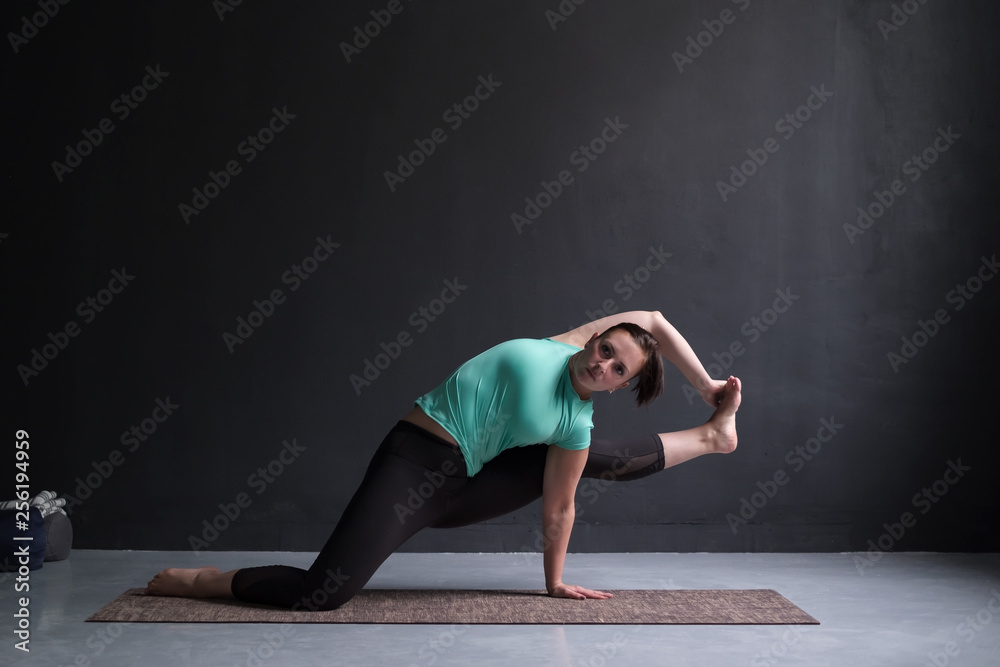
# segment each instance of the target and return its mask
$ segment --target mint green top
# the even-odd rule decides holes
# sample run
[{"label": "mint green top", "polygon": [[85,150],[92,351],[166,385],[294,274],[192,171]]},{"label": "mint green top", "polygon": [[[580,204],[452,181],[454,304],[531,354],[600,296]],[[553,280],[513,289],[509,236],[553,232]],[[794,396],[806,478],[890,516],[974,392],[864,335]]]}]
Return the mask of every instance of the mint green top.
[{"label": "mint green top", "polygon": [[516,339],[499,344],[466,362],[438,387],[416,400],[416,404],[454,437],[464,455],[469,477],[480,471],[484,464],[508,448],[543,443],[552,444],[568,449],[584,449],[589,447],[593,410],[593,401],[581,399],[572,386],[567,361],[580,348],[547,339]]}]

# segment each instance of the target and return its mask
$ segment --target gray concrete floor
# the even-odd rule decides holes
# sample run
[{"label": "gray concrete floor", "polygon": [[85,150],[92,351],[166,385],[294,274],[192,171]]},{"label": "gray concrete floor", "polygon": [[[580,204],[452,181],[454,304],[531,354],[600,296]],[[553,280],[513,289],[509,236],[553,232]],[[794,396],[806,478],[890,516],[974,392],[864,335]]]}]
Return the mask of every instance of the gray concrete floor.
[{"label": "gray concrete floor", "polygon": [[[214,554],[77,550],[67,561],[49,563],[30,575],[31,652],[15,650],[14,623],[18,604],[14,578],[0,574],[0,664],[152,667],[186,665],[280,666],[293,665],[495,665],[512,666],[715,665],[904,666],[1000,666],[1000,555],[889,553],[860,571],[852,554],[569,554],[565,579],[594,588],[773,588],[822,622],[820,626],[531,626],[167,624],[85,624],[84,619],[126,589],[144,585],[151,575],[165,567],[215,565],[225,570],[260,564],[283,563],[308,567],[314,553],[225,552]],[[542,588],[542,559],[536,554],[394,554],[368,585],[380,588]]]}]

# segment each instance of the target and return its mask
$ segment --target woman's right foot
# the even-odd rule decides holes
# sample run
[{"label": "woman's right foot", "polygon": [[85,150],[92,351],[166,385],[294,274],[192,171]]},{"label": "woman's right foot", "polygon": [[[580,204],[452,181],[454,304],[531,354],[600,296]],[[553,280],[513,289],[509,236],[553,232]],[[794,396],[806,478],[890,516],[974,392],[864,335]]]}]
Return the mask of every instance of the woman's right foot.
[{"label": "woman's right foot", "polygon": [[222,573],[219,569],[214,567],[204,567],[200,568],[168,568],[155,575],[147,584],[146,594],[168,596],[191,597],[212,597],[216,596],[206,581],[206,577]]},{"label": "woman's right foot", "polygon": [[737,436],[735,416],[741,401],[741,381],[734,376],[730,376],[723,391],[722,401],[706,425],[710,427],[710,435],[712,447],[717,453],[729,453],[735,450],[737,445]]}]

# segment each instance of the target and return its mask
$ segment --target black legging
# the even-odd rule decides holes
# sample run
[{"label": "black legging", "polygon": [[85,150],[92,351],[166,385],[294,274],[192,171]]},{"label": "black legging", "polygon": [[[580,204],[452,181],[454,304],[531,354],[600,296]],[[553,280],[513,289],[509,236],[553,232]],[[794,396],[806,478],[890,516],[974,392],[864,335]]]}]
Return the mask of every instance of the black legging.
[{"label": "black legging", "polygon": [[[425,527],[446,528],[472,524],[507,514],[541,497],[548,444],[511,448],[485,464],[478,474],[468,478],[464,458],[457,447],[411,423],[400,421],[387,435],[376,452],[359,487],[349,503],[335,529],[309,570],[279,565],[239,569],[232,581],[231,592],[241,601],[309,611],[337,609],[360,591],[381,564],[412,535]],[[662,442],[655,434],[619,440],[593,439],[583,477],[619,481],[638,479],[664,469]]]}]

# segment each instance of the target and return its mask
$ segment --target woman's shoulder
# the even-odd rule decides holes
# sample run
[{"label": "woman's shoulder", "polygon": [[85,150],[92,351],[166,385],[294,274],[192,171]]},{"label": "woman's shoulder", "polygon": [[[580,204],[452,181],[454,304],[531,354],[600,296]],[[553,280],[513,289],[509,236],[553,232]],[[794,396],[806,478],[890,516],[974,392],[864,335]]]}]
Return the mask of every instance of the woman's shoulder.
[{"label": "woman's shoulder", "polygon": [[577,352],[580,348],[564,341],[551,338],[520,338],[505,341],[488,350],[484,355],[498,362],[507,362],[517,364],[523,364],[542,363],[569,356]]},{"label": "woman's shoulder", "polygon": [[511,339],[503,342],[495,346],[493,350],[515,353],[522,352],[537,351],[544,354],[554,348],[573,348],[574,351],[581,348],[559,337],[547,337],[545,338],[525,338]]},{"label": "woman's shoulder", "polygon": [[541,340],[549,341],[573,347],[578,349],[582,349],[586,343],[585,339],[581,342],[583,336],[578,329],[555,336],[551,336]]},{"label": "woman's shoulder", "polygon": [[516,339],[509,342],[518,344],[525,347],[540,348],[549,348],[555,346],[560,348],[569,347],[579,350],[583,346],[572,343],[573,338],[568,334],[561,335],[542,338],[532,338]]}]

